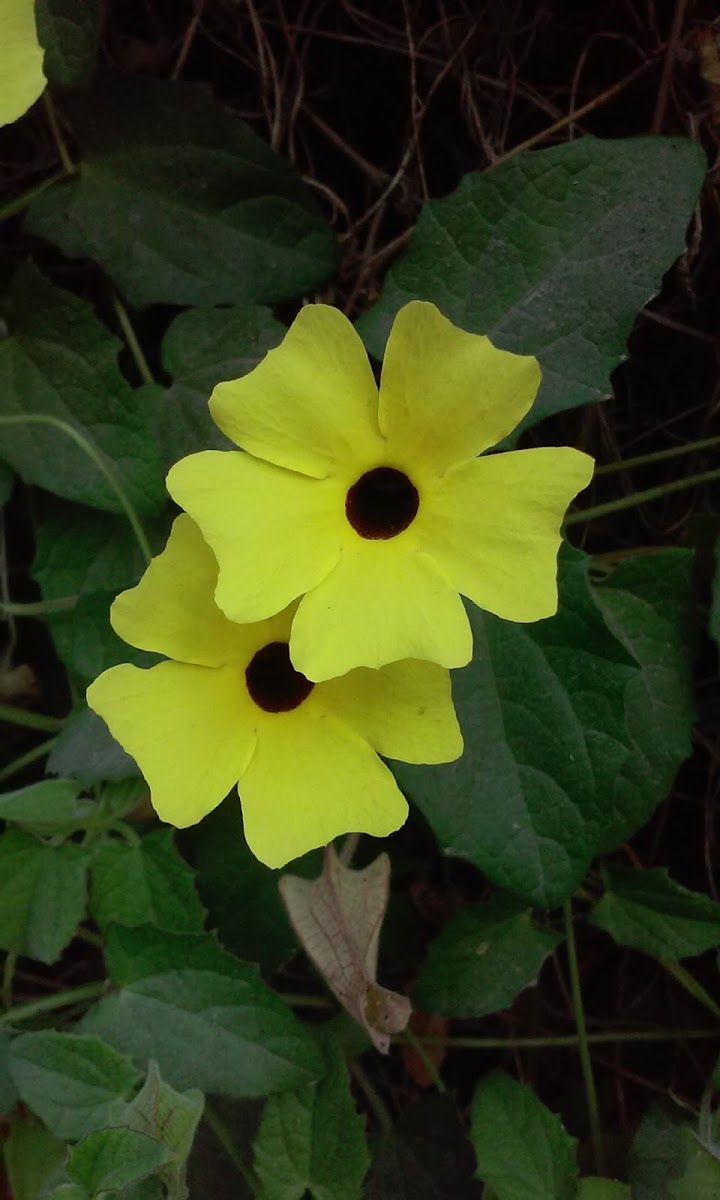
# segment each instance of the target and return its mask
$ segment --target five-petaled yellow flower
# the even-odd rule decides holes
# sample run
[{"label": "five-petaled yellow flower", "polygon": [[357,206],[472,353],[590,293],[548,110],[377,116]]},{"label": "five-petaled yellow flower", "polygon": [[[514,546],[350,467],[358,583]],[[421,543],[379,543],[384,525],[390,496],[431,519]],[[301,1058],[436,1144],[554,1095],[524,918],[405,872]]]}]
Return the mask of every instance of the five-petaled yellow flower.
[{"label": "five-petaled yellow flower", "polygon": [[472,656],[472,634],[460,593],[480,607],[514,622],[529,622],[552,615],[557,609],[556,559],[563,515],[572,498],[590,482],[593,463],[587,455],[568,447],[532,449],[477,457],[509,434],[529,410],[540,382],[538,361],[496,349],[486,337],[467,333],[452,325],[433,304],[414,301],[398,312],[387,344],[379,392],[364,347],[349,321],[336,309],[320,304],[303,308],[280,345],[244,378],[216,386],[209,405],[217,425],[244,451],[205,451],[180,460],[168,473],[169,493],[195,520],[220,563],[216,603],[232,621],[255,622],[273,615],[301,596],[290,634],[290,660],[309,680],[324,681],[361,666],[377,668],[400,659],[426,659],[448,668],[466,664]]},{"label": "five-petaled yellow flower", "polygon": [[363,668],[316,686],[292,667],[287,646],[294,607],[257,624],[232,624],[213,603],[218,564],[193,521],[184,513],[175,521],[166,549],[152,562],[138,585],[116,598],[111,611],[112,626],[127,643],[168,656],[169,660],[145,670],[124,663],[105,672],[88,688],[88,701],[139,765],[150,786],[153,805],[161,818],[181,828],[198,821],[218,804],[239,780],[246,840],[256,857],[273,868],[343,833],[357,831],[385,837],[406,820],[408,805],[378,754],[412,763],[436,763],[454,760],[462,751],[462,738],[452,704],[449,673],[431,662],[401,661],[374,672]]},{"label": "five-petaled yellow flower", "polygon": [[38,42],[35,23],[34,0],[0,0],[0,126],[15,122],[38,98],[46,87],[43,71],[43,51]]}]

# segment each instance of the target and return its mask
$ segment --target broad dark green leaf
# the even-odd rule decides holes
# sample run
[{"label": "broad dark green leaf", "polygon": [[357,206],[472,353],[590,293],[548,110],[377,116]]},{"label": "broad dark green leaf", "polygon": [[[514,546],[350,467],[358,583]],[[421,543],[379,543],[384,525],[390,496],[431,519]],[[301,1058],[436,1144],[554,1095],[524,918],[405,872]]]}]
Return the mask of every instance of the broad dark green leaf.
[{"label": "broad dark green leaf", "polygon": [[[109,592],[118,593],[138,582],[146,566],[144,556],[126,517],[102,512],[56,499],[49,513],[35,530],[35,557],[32,568],[33,577],[39,585],[44,599],[72,598],[86,593]],[[167,529],[164,521],[146,522],[146,530],[154,548],[159,552]]]},{"label": "broad dark green leaf", "polygon": [[67,255],[95,258],[134,304],[168,303],[194,305],[268,303],[299,296],[321,282],[333,270],[335,255],[334,237],[298,175],[239,119],[215,102],[203,85],[126,76],[110,79],[67,106],[81,149],[78,176],[44,191],[31,205],[25,228],[57,244]]},{"label": "broad dark green leaf", "polygon": [[425,1011],[452,1017],[480,1017],[509,1006],[524,988],[535,982],[545,959],[562,940],[562,935],[540,927],[533,922],[531,913],[520,901],[498,894],[488,902],[463,908],[456,913],[431,945],[428,957],[421,969],[414,995],[418,1005]]},{"label": "broad dark green leaf", "polygon": [[71,610],[49,613],[48,622],[58,655],[72,679],[83,689],[103,671],[115,665],[128,662],[140,667],[150,667],[160,661],[158,656],[128,645],[116,634],[110,623],[109,612],[116,593],[106,591],[83,594]]},{"label": "broad dark green leaf", "polygon": [[47,1031],[22,1034],[14,1040],[10,1054],[10,1065],[15,1085],[23,1102],[41,1118],[56,1137],[72,1140],[78,1139],[90,1131],[108,1125],[122,1124],[125,1108],[140,1084],[140,1075],[128,1058],[118,1053],[99,1038],[80,1034]]},{"label": "broad dark green leaf", "polygon": [[559,560],[560,606],[557,616],[525,627],[470,609],[475,645],[473,664],[454,674],[454,698],[465,737],[465,754],[456,763],[439,767],[392,765],[400,783],[424,812],[443,848],[476,864],[500,886],[542,907],[559,904],[574,890],[595,853],[610,851],[646,822],[671,785],[676,770],[690,751],[693,714],[691,671],[693,652],[688,623],[691,555],[678,550],[626,562],[601,587],[588,584],[586,556],[566,547]]},{"label": "broad dark green leaf", "polygon": [[171,324],[162,342],[163,367],[173,379],[171,387],[157,399],[153,427],[166,467],[187,454],[209,448],[228,449],[232,444],[211,420],[208,405],[209,396],[218,381],[238,379],[254,368],[268,350],[280,343],[286,328],[275,320],[268,308],[248,306],[239,308],[197,308],[181,313]]},{"label": "broad dark green leaf", "polygon": [[10,1072],[9,1055],[12,1037],[8,1030],[0,1028],[0,1117],[5,1116],[14,1108],[18,1098],[18,1094]]},{"label": "broad dark green leaf", "polygon": [[204,914],[194,886],[193,873],[175,849],[172,830],[166,827],[149,832],[136,846],[119,839],[105,841],[94,856],[90,870],[90,912],[102,929],[113,921],[128,926],[155,924],[164,929],[199,933],[203,927]]},{"label": "broad dark green leaf", "polygon": [[50,964],[56,961],[73,935],[85,912],[88,852],[79,846],[71,843],[55,846],[43,843],[24,831],[12,828],[0,836],[0,947],[17,952]]},{"label": "broad dark green leaf", "polygon": [[100,0],[82,0],[82,4],[74,0],[35,0],[35,17],[39,42],[45,51],[44,62],[44,72],[51,85],[66,88],[81,88],[87,86],[94,72],[99,40],[101,20]]},{"label": "broad dark green leaf", "polygon": [[[66,1155],[66,1148],[63,1142],[55,1138],[33,1120],[24,1117],[13,1120],[8,1136],[3,1145],[3,1157],[9,1190],[13,1200],[36,1200],[44,1194],[45,1186],[61,1168]],[[75,1200],[74,1196],[66,1200]]]},{"label": "broad dark green leaf", "polygon": [[105,722],[82,702],[72,711],[47,759],[47,773],[71,777],[87,784],[103,781],[124,781],[139,777],[140,773],[136,763],[112,736]]},{"label": "broad dark green leaf", "polygon": [[380,358],[395,313],[406,302],[418,298],[435,302],[447,317],[469,331],[486,334],[502,349],[537,356],[543,371],[543,383],[526,425],[552,413],[605,398],[610,389],[610,374],[625,353],[625,342],[637,311],[659,290],[663,275],[685,247],[685,233],[707,166],[703,152],[693,142],[670,138],[636,138],[612,141],[582,138],[550,149],[521,154],[492,170],[466,175],[453,195],[425,203],[408,249],[388,273],[379,301],[358,325],[371,352]]},{"label": "broad dark green leaf", "polygon": [[258,963],[263,971],[271,972],[287,960],[297,948],[297,938],[291,927],[278,891],[278,881],[282,872],[313,878],[321,871],[322,861],[319,852],[312,852],[279,871],[273,871],[260,862],[249,850],[243,834],[241,811],[237,798],[231,797],[185,836],[192,847],[192,859],[197,871],[197,884],[203,903],[208,907],[208,924],[217,930],[223,945],[243,959]]},{"label": "broad dark green leaf", "polygon": [[433,1095],[422,1097],[403,1112],[394,1130],[377,1141],[371,1169],[365,1188],[365,1200],[478,1200],[483,1193],[479,1183],[473,1180],[475,1164],[473,1151],[460,1122],[456,1106],[448,1096]]},{"label": "broad dark green leaf", "polygon": [[671,879],[664,868],[641,870],[617,867],[602,869],[606,892],[592,911],[591,922],[606,930],[618,942],[659,958],[676,959],[699,954],[720,944],[720,906],[704,894],[692,892]]},{"label": "broad dark green leaf", "polygon": [[575,1140],[566,1133],[558,1116],[545,1107],[529,1087],[498,1071],[483,1078],[474,1096],[471,1117],[471,1137],[477,1157],[477,1174],[492,1190],[498,1200],[574,1200],[577,1184],[577,1168],[575,1156]]},{"label": "broad dark green leaf", "polygon": [[125,984],[120,991],[105,998],[83,1019],[82,1029],[97,1034],[143,1065],[155,1059],[164,1078],[175,1088],[194,1087],[232,1097],[266,1095],[312,1082],[323,1072],[322,1058],[311,1036],[281,999],[261,981],[254,966],[243,963],[223,951],[208,935],[170,934],[148,926],[136,929],[110,928],[106,938],[108,965],[112,978]]},{"label": "broad dark green leaf", "polygon": [[170,1156],[168,1148],[156,1140],[129,1128],[106,1128],[90,1133],[71,1151],[67,1166],[68,1175],[95,1197],[102,1193],[116,1191],[126,1188],[155,1173],[167,1163]]},{"label": "broad dark green leaf", "polygon": [[[117,359],[120,343],[98,320],[89,305],[72,294],[49,283],[32,265],[26,265],[15,275],[7,300],[7,317],[10,334],[0,342],[0,416],[17,417],[41,415],[63,421],[91,443],[105,468],[118,477],[130,501],[140,513],[156,513],[166,505],[166,496],[158,452],[149,434],[144,406],[148,399],[143,389],[133,390],[119,371]],[[118,496],[86,451],[61,429],[47,424],[15,424],[2,429],[2,456],[25,480],[63,497],[113,512],[123,511]]]},{"label": "broad dark green leaf", "polygon": [[75,780],[60,779],[56,780],[45,780],[11,792],[0,794],[0,820],[10,821],[20,826],[28,832],[43,837],[61,834],[66,835],[75,830],[84,828],[90,815],[96,807],[92,801],[80,798],[81,785]]},{"label": "broad dark green leaf", "polygon": [[370,1157],[365,1140],[364,1119],[358,1115],[350,1089],[348,1072],[338,1045],[331,1038],[324,1038],[321,1043],[327,1071],[317,1083],[272,1097],[267,1101],[254,1147],[255,1169],[263,1187],[264,1200],[302,1200],[309,1195],[315,1200],[361,1200],[363,1180],[369,1167]]}]

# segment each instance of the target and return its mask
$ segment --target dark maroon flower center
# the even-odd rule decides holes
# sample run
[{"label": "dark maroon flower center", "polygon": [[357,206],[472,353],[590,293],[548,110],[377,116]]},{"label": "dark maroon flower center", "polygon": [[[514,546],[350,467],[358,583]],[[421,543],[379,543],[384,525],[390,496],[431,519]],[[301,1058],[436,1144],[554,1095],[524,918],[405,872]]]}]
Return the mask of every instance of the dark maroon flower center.
[{"label": "dark maroon flower center", "polygon": [[392,538],[408,528],[416,516],[419,505],[418,491],[406,474],[394,468],[383,466],[367,472],[349,489],[346,499],[346,517],[353,528],[362,538],[375,540]]},{"label": "dark maroon flower center", "polygon": [[302,704],[315,685],[293,667],[290,659],[288,642],[274,642],[266,645],[255,654],[246,670],[246,682],[249,694],[255,703],[264,711],[276,713],[290,711]]}]

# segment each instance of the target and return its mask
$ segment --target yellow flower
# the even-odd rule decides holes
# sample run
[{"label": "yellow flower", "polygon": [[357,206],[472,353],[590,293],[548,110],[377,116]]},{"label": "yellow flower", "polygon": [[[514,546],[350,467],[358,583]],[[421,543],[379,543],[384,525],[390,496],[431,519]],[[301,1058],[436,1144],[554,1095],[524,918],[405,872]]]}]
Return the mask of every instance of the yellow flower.
[{"label": "yellow flower", "polygon": [[342,833],[356,831],[385,837],[406,820],[407,804],[379,754],[413,763],[453,761],[462,751],[462,739],[453,707],[448,673],[431,662],[399,662],[380,671],[360,670],[316,686],[292,668],[287,647],[293,610],[255,624],[241,626],[228,621],[212,601],[218,565],[191,518],[182,514],[175,522],[165,551],[153,560],[139,584],[116,598],[111,611],[112,626],[127,643],[167,655],[169,660],[145,670],[124,663],[105,672],[88,688],[88,701],[140,767],[150,786],[153,805],[161,818],[181,828],[194,823],[213,809],[239,780],[246,840],[256,857],[275,868]]},{"label": "yellow flower", "polygon": [[593,463],[588,456],[568,447],[534,449],[477,457],[512,431],[532,405],[541,377],[536,359],[497,350],[487,338],[456,329],[432,304],[416,301],[398,312],[387,344],[379,393],[364,347],[348,320],[336,309],[318,304],[303,308],[281,344],[244,378],[216,386],[209,405],[216,424],[247,453],[208,450],[177,462],[168,475],[169,493],[196,521],[219,561],[218,606],[235,622],[265,619],[302,595],[292,627],[290,650],[293,665],[311,680],[324,681],[361,665],[376,668],[399,659],[428,659],[449,668],[464,665],[472,656],[472,632],[459,592],[484,609],[515,622],[529,622],[552,615],[557,607],[556,559],[563,515],[572,498],[590,482]]},{"label": "yellow flower", "polygon": [[25,113],[42,93],[45,87],[45,78],[43,72],[43,51],[38,42],[35,23],[34,0],[0,0],[0,58],[2,62],[0,73],[0,126],[12,123]]}]

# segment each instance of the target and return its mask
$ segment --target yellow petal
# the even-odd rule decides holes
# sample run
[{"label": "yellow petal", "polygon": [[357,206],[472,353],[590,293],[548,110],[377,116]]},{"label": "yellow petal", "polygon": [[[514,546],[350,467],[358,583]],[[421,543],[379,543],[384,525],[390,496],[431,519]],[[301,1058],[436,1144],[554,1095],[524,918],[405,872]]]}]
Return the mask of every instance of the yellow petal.
[{"label": "yellow petal", "polygon": [[246,839],[254,855],[274,869],[313,848],[324,845],[343,833],[362,832],[378,837],[386,836],[401,826],[407,817],[407,804],[389,771],[361,735],[323,711],[319,705],[308,703],[288,714],[279,714],[261,727],[256,751],[239,785]]},{"label": "yellow petal", "polygon": [[0,72],[0,126],[12,123],[24,114],[44,91],[46,81],[43,72],[43,51],[38,42],[36,30],[33,0],[0,0],[0,57],[2,61]]},{"label": "yellow petal", "polygon": [[247,696],[243,672],[235,667],[212,668],[167,662],[145,671],[124,663],[105,672],[87,689],[88,705],[104,719],[116,739],[137,762],[149,786],[153,805],[161,819],[181,828],[196,823],[221,802],[246,769],[255,748],[255,708]]},{"label": "yellow petal", "polygon": [[364,541],[357,538],[354,548],[346,552],[326,579],[301,599],[293,624],[289,648],[294,667],[316,682],[344,674],[358,666],[377,668],[401,659],[426,659],[446,667],[465,665],[472,655],[472,637],[467,615],[457,592],[427,556],[414,551],[411,539],[404,548],[399,538],[383,541]]},{"label": "yellow petal", "polygon": [[218,384],[211,397],[210,408],[214,421],[238,446],[267,461],[320,479],[335,471],[338,463],[357,463],[375,455],[381,443],[377,422],[377,389],[364,346],[348,319],[336,308],[318,304],[303,307],[279,347],[270,351],[254,370],[238,380]]},{"label": "yellow petal", "polygon": [[399,311],[392,327],[384,357],[380,390],[379,421],[382,432],[387,439],[390,458],[395,451],[398,461],[426,474],[441,474],[450,467],[473,458],[509,434],[530,409],[540,383],[540,369],[536,359],[499,350],[485,337],[465,332],[448,321],[433,304],[414,300]]},{"label": "yellow petal", "polygon": [[531,622],[550,616],[557,610],[557,552],[561,541],[560,528],[568,504],[591,480],[594,463],[590,457],[569,447],[538,448],[484,457],[459,467],[437,483],[437,490],[428,500],[417,523],[420,542],[458,590],[480,607],[515,622]]},{"label": "yellow petal", "polygon": [[219,562],[220,572],[216,596],[217,604],[233,622],[255,622],[274,615],[307,590],[316,586],[332,569],[339,557],[341,544],[349,529],[344,516],[344,492],[335,481],[310,479],[238,452],[206,451],[186,457],[173,466],[166,481],[171,496],[193,517]]},{"label": "yellow petal", "polygon": [[183,513],[174,522],[167,545],[161,554],[154,558],[137,586],[120,594],[111,607],[111,622],[118,635],[131,645],[163,654],[178,661],[216,667],[254,651],[254,631],[230,622],[216,605],[213,598],[218,576],[217,562],[195,523]]},{"label": "yellow petal", "polygon": [[317,686],[318,701],[346,720],[383,756],[415,764],[449,762],[459,757],[463,749],[463,741],[452,700],[450,675],[446,670],[429,661],[406,660],[386,665],[378,670],[359,668],[339,678],[330,680]]}]

